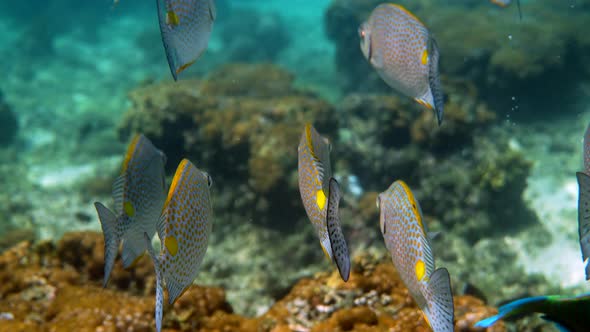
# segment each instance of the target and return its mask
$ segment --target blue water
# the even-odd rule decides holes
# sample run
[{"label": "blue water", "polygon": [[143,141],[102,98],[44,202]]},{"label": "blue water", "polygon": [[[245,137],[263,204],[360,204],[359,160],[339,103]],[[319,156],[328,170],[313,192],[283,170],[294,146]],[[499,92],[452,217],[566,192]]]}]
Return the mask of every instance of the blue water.
[{"label": "blue water", "polygon": [[[376,94],[401,97],[383,83],[361,55],[357,33],[360,1],[299,0],[291,1],[225,1],[217,1],[218,15],[206,53],[182,75],[180,79],[214,79],[208,75],[228,63],[274,63],[295,75],[295,86],[334,105],[337,120],[334,143],[342,161],[332,154],[337,177],[355,181],[346,192],[347,216],[358,216],[358,199],[367,191],[384,191],[399,173],[407,175],[426,203],[424,214],[449,238],[435,245],[456,281],[457,291],[464,283],[473,283],[487,293],[493,306],[502,300],[499,296],[543,295],[535,293],[548,289],[577,292],[586,288],[577,234],[577,188],[575,172],[582,169],[582,138],[590,116],[590,39],[585,32],[590,18],[590,1],[556,0],[522,1],[522,21],[514,4],[502,9],[484,0],[458,1],[427,0],[402,2],[430,27],[441,49],[441,74],[446,98],[472,114],[484,108],[497,116],[490,126],[480,130],[455,125],[452,136],[467,147],[449,147],[438,155],[434,143],[390,143],[401,132],[415,132],[419,126],[400,128],[389,119],[368,121],[368,116],[378,117],[387,110],[346,111],[346,97],[358,93],[364,96]],[[0,147],[0,183],[4,184],[0,204],[0,233],[22,228],[33,229],[34,238],[58,240],[66,232],[76,230],[101,230],[91,203],[96,199],[107,200],[111,197],[87,192],[88,179],[109,178],[120,165],[129,137],[123,137],[116,131],[133,105],[128,92],[146,84],[171,81],[156,14],[155,1],[121,0],[115,4],[108,1],[42,1],[0,2],[0,95],[18,122],[18,132]],[[433,164],[458,162],[477,160],[478,148],[498,142],[491,164],[510,153],[518,153],[532,163],[518,200],[535,216],[533,226],[517,227],[519,219],[497,221],[503,229],[487,225],[485,231],[469,226],[448,226],[444,221],[469,219],[481,211],[470,211],[473,206],[494,206],[494,202],[479,203],[494,196],[493,189],[459,203],[448,198],[467,192],[473,178],[437,173]],[[362,238],[352,252],[369,248],[384,252],[376,220],[357,222],[348,220],[345,229]],[[265,234],[265,241],[245,236],[253,231],[246,227],[239,232],[254,254],[263,251],[263,246],[282,242],[274,237],[291,235],[248,219],[246,223]],[[301,266],[312,266],[301,275],[334,268],[324,261],[307,219],[295,224],[303,228],[311,254]],[[492,248],[507,247],[516,258],[508,264],[512,272],[485,275],[491,271],[472,271],[470,259],[478,260],[479,255],[468,256],[471,249],[487,255],[480,260],[492,270],[502,265],[502,258],[495,258]],[[239,290],[257,282],[254,276],[238,287],[229,278],[220,281],[214,272],[203,272],[208,283],[228,287],[230,300],[240,304]],[[223,240],[232,228],[222,226],[212,245],[214,258],[233,254],[236,245]],[[238,311],[252,315],[270,305],[273,298],[259,289],[261,299],[256,308],[239,307]],[[300,270],[272,254],[272,267]],[[425,156],[409,166],[397,161],[416,152]],[[449,185],[450,193],[419,188],[434,184]],[[366,174],[392,165],[400,166],[389,174]],[[284,182],[292,184],[297,165],[293,165]],[[81,221],[73,216],[79,212],[91,217],[91,222]],[[238,259],[236,270],[248,271],[249,265]],[[527,283],[529,275],[542,276],[544,281]],[[270,199],[263,211],[272,211],[275,201]],[[426,123],[426,132],[435,131],[436,123]],[[493,286],[504,287],[500,295],[494,295]],[[256,262],[254,269],[260,274],[264,263]],[[414,107],[403,101],[398,108]],[[339,11],[328,11],[337,2]],[[215,174],[222,179],[232,174]],[[215,212],[223,220],[224,211]]]}]

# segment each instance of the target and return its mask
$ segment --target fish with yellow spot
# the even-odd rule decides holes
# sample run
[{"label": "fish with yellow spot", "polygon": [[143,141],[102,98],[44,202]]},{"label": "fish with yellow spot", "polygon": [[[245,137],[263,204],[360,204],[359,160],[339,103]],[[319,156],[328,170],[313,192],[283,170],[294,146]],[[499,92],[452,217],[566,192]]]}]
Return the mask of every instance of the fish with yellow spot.
[{"label": "fish with yellow spot", "polygon": [[209,190],[212,183],[211,176],[197,168],[188,159],[183,159],[177,168],[165,202],[162,214],[156,227],[161,244],[161,252],[157,255],[153,250],[149,234],[143,234],[145,243],[154,262],[156,274],[156,306],[155,315],[157,331],[161,331],[164,298],[163,293],[163,284],[165,283],[168,293],[169,304],[171,304],[191,285],[197,274],[202,261],[207,250],[209,238],[212,228],[212,210]]},{"label": "fish with yellow spot", "polygon": [[406,9],[400,5],[384,3],[377,6],[370,15],[367,21],[363,22],[358,30],[361,50],[368,62],[374,67],[381,78],[392,88],[434,111],[440,126],[443,118],[443,94],[439,74],[439,50],[435,40],[422,22]]},{"label": "fish with yellow spot", "polygon": [[397,180],[384,192],[379,194],[377,198],[377,205],[380,210],[380,227],[387,248],[394,264],[402,280],[422,311],[430,327],[436,332],[445,331],[452,332],[454,327],[454,308],[449,273],[445,268],[435,269],[435,262],[430,243],[432,235],[428,233],[424,224],[420,207],[409,187],[403,181]]},{"label": "fish with yellow spot", "polygon": [[306,124],[298,149],[298,175],[299,189],[305,210],[319,238],[322,249],[328,258],[336,263],[340,274],[344,281],[348,280],[350,272],[350,261],[348,249],[341,227],[339,213],[340,190],[337,182],[332,176],[329,154],[331,149],[329,141],[320,135],[311,124]]},{"label": "fish with yellow spot", "polygon": [[216,16],[216,9],[214,0],[157,0],[157,6],[160,29],[163,43],[172,76],[176,81],[178,75],[184,70],[194,63],[206,49]]},{"label": "fish with yellow spot", "polygon": [[166,162],[166,157],[164,153],[156,148],[148,138],[141,134],[137,134],[132,140],[127,149],[120,176],[118,176],[113,185],[114,212],[105,207],[101,202],[94,203],[101,224],[105,243],[104,255],[105,261],[103,287],[107,285],[121,241],[123,242],[122,258],[124,267],[128,268],[143,255],[146,249],[142,234],[145,232],[153,236],[156,230],[156,223],[160,215],[166,196],[166,188],[164,166]]}]

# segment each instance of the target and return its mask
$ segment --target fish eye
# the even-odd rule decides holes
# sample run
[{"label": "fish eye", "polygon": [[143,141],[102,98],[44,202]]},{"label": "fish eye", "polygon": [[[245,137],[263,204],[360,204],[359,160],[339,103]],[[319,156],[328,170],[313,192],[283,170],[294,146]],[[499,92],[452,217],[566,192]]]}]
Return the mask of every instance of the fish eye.
[{"label": "fish eye", "polygon": [[207,184],[209,188],[212,186],[213,182],[212,177],[207,173],[205,173],[207,180]]}]

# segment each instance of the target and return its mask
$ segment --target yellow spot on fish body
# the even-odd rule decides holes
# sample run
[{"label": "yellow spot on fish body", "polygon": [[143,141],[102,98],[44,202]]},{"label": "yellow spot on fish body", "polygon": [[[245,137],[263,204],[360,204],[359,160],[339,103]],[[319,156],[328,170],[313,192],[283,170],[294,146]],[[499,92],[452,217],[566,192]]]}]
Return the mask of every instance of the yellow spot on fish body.
[{"label": "yellow spot on fish body", "polygon": [[422,260],[418,260],[415,265],[415,271],[418,281],[422,281],[425,275],[425,264]]},{"label": "yellow spot on fish body", "polygon": [[125,214],[129,217],[134,217],[135,213],[135,210],[132,203],[128,201],[127,200],[124,204],[124,210]]},{"label": "yellow spot on fish body", "polygon": [[422,52],[421,62],[424,66],[425,65],[428,63],[428,51],[425,49],[423,53]]},{"label": "yellow spot on fish body", "polygon": [[173,256],[174,256],[177,254],[178,250],[178,243],[175,237],[173,236],[167,236],[164,242],[165,246],[170,254]]},{"label": "yellow spot on fish body", "polygon": [[166,22],[168,25],[172,25],[176,26],[180,24],[179,19],[177,15],[174,11],[168,11],[166,15]]},{"label": "yellow spot on fish body", "polygon": [[324,207],[326,202],[326,197],[322,189],[321,189],[317,191],[316,196],[316,203],[319,209],[319,210],[323,210]]}]

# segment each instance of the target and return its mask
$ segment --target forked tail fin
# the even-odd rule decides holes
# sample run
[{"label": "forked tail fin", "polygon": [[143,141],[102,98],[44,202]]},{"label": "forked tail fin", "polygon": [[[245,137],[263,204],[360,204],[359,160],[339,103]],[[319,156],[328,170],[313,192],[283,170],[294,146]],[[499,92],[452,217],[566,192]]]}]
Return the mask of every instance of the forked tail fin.
[{"label": "forked tail fin", "polygon": [[105,259],[104,274],[103,287],[106,287],[117,255],[120,242],[120,235],[117,231],[117,219],[113,212],[112,212],[101,203],[96,201],[94,204],[100,221],[104,237],[104,261]]},{"label": "forked tail fin", "polygon": [[450,277],[446,268],[440,268],[435,270],[428,283],[428,290],[430,297],[428,308],[426,315],[431,328],[436,332],[454,332],[454,308],[453,299],[450,282]]}]

